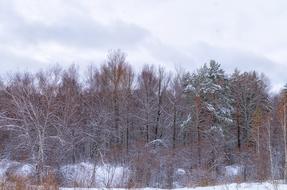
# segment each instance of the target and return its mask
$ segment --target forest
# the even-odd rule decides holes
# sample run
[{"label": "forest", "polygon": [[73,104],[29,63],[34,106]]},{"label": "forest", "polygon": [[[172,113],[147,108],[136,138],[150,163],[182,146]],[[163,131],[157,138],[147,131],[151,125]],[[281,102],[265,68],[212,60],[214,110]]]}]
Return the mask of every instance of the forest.
[{"label": "forest", "polygon": [[[164,67],[153,65],[146,65],[137,71],[128,63],[127,54],[120,50],[112,50],[107,55],[105,62],[89,66],[84,75],[80,74],[78,66],[74,65],[64,69],[57,65],[35,72],[25,72],[11,73],[7,76],[2,76],[0,83],[0,154],[2,160],[31,164],[35,171],[29,178],[30,183],[40,184],[52,178],[58,185],[73,186],[81,186],[65,179],[61,171],[62,166],[83,163],[90,163],[94,166],[104,165],[128,167],[126,179],[118,187],[155,187],[168,188],[197,185],[201,186],[231,182],[263,181],[281,179],[287,181],[286,105],[287,101],[287,87],[276,94],[269,93],[269,81],[266,76],[255,71],[242,71],[236,70],[232,73],[226,73],[216,61],[212,60],[191,72],[181,69],[166,71]],[[6,180],[13,180],[13,173],[5,172]],[[95,180],[91,179],[90,186],[97,186]],[[228,168],[236,175],[228,174]],[[94,168],[92,176],[98,175]]]}]

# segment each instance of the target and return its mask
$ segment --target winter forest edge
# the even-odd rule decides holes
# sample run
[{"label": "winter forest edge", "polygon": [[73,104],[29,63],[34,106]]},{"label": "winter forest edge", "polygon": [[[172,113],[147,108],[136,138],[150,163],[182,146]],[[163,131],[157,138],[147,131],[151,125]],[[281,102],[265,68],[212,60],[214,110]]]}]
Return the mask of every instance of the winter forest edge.
[{"label": "winter forest edge", "polygon": [[[243,72],[236,70],[230,74],[225,73],[220,64],[213,60],[192,72],[179,71],[167,72],[164,68],[146,64],[137,74],[128,62],[125,53],[120,50],[113,50],[108,53],[105,63],[98,66],[92,65],[87,68],[87,73],[82,81],[77,66],[73,65],[67,69],[56,66],[34,73],[27,72],[11,74],[0,81],[0,152],[1,156],[0,169],[1,181],[23,182],[31,184],[45,184],[72,187],[120,187],[124,188],[145,187],[167,188],[201,186],[237,182],[276,180],[282,179],[287,182],[286,104],[287,100],[287,90],[283,89],[277,94],[270,94],[267,77],[254,71]],[[83,170],[82,175],[86,174],[83,179],[75,174]],[[100,180],[99,173],[105,175]]]}]

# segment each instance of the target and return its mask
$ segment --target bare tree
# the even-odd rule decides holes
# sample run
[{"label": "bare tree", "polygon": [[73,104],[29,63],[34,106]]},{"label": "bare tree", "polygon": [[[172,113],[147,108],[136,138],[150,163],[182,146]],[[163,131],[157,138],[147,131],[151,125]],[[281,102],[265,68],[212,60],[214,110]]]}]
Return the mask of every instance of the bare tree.
[{"label": "bare tree", "polygon": [[129,76],[128,72],[131,72],[131,67],[127,64],[126,59],[126,55],[122,52],[119,50],[115,50],[117,51],[112,51],[108,54],[107,58],[107,62],[101,66],[100,75],[100,80],[102,87],[103,91],[109,94],[111,94],[112,108],[113,114],[113,126],[115,130],[115,139],[118,144],[123,144],[122,140],[121,127],[121,115],[120,117],[121,109],[120,103],[121,99],[121,96],[126,86],[124,85],[129,85],[126,81],[126,77]]},{"label": "bare tree", "polygon": [[57,97],[58,105],[58,110],[57,116],[58,120],[57,124],[59,129],[60,127],[63,131],[65,139],[64,153],[63,155],[66,159],[68,154],[71,159],[72,163],[76,163],[77,157],[77,150],[82,141],[83,137],[83,129],[82,120],[86,117],[82,113],[82,107],[83,109],[82,103],[81,86],[79,82],[77,69],[75,65],[72,65],[68,70],[64,71],[62,75],[61,82],[59,85],[59,92]]},{"label": "bare tree", "polygon": [[16,140],[15,149],[19,150],[23,153],[26,152],[30,154],[33,162],[36,163],[36,167],[38,176],[38,180],[41,184],[43,182],[44,170],[45,164],[48,158],[49,144],[54,141],[62,143],[61,133],[54,123],[57,105],[56,104],[57,84],[59,80],[59,73],[57,69],[54,69],[47,73],[40,72],[36,77],[30,74],[16,74],[11,80],[5,91],[6,94],[9,98],[9,109],[1,113],[0,117],[1,123],[1,128],[14,132]]}]

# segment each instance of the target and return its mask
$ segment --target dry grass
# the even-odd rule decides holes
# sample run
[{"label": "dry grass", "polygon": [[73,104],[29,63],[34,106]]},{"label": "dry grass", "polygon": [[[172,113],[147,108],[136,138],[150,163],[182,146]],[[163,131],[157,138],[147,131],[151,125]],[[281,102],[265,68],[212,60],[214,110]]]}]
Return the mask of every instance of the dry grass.
[{"label": "dry grass", "polygon": [[7,180],[2,182],[0,182],[0,190],[59,190],[58,182],[53,174],[49,174],[44,178],[43,183],[44,184],[32,184],[32,182],[33,180],[26,177],[23,177],[12,175],[7,176]]}]

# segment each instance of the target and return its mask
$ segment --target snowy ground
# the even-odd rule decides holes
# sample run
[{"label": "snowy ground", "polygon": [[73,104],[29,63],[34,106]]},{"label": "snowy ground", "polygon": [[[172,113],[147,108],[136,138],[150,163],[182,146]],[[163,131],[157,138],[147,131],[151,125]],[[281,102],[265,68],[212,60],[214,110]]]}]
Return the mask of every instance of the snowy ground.
[{"label": "snowy ground", "polygon": [[[106,189],[102,187],[113,186],[118,186],[121,184],[126,184],[129,177],[130,170],[126,167],[106,164],[94,167],[94,165],[90,163],[86,162],[76,164],[72,165],[65,165],[60,168],[60,171],[62,175],[67,182],[66,184],[71,184],[68,182],[78,182],[75,184],[86,186],[91,185],[91,180],[94,175],[94,181],[96,185],[102,188],[66,188],[62,187],[61,190],[95,190]],[[280,184],[277,180],[276,182],[254,183],[231,184],[207,187],[187,188],[179,188],[175,190],[287,190],[287,184]],[[17,176],[32,176],[35,172],[35,168],[33,165],[21,163],[3,159],[5,160],[0,160],[0,180],[5,180],[7,173],[11,173]],[[235,176],[240,175],[242,168],[236,165],[232,165],[230,166],[226,166],[225,170],[226,176]],[[184,169],[179,168],[177,171],[178,174],[184,175],[185,173]],[[154,190],[157,188],[142,188],[141,190]],[[118,188],[114,190],[126,190]]]},{"label": "snowy ground", "polygon": [[[269,183],[265,182],[267,183],[249,183],[235,184],[223,185],[207,187],[188,188],[181,188],[175,190],[287,190],[287,184],[285,184]],[[99,190],[104,188],[98,188],[100,189],[94,188],[89,189],[87,188],[61,188],[61,190]],[[144,188],[141,190],[156,190],[156,188]],[[117,190],[127,190],[125,189],[114,189]]]},{"label": "snowy ground", "polygon": [[80,185],[84,186],[91,185],[93,176],[94,174],[94,183],[99,187],[101,187],[118,186],[122,184],[126,184],[129,177],[129,169],[121,166],[115,166],[107,164],[103,165],[99,165],[95,167],[94,166],[93,164],[85,162],[84,162],[72,165],[68,165],[62,166],[60,170],[63,176],[67,183],[71,182],[75,182]]},{"label": "snowy ground", "polygon": [[[91,185],[92,181],[99,187],[118,186],[122,184],[126,184],[129,177],[129,171],[127,167],[111,165],[109,164],[98,165],[94,166],[93,164],[86,162],[83,162],[72,165],[63,165],[60,169],[60,173],[63,177],[65,184],[72,184],[76,183],[80,186],[84,186],[85,187]],[[5,159],[0,160],[0,181],[5,181],[8,174],[15,176],[28,177],[33,177],[35,173],[35,166],[30,164],[22,163]]]},{"label": "snowy ground", "polygon": [[35,173],[35,169],[33,165],[29,164],[24,164],[19,162],[3,159],[4,160],[0,160],[0,180],[4,180],[6,177],[7,173],[13,174],[12,173],[16,176],[20,176],[25,177],[31,176]]}]

